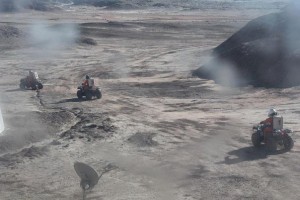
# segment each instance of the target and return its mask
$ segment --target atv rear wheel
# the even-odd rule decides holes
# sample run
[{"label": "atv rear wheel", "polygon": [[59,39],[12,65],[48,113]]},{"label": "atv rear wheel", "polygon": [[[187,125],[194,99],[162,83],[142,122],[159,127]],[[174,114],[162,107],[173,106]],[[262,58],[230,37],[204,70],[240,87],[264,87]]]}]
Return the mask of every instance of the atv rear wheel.
[{"label": "atv rear wheel", "polygon": [[87,91],[85,95],[87,100],[91,100],[92,99],[92,95],[90,91]]},{"label": "atv rear wheel", "polygon": [[42,83],[38,83],[37,87],[39,88],[37,89],[42,89],[43,87]]},{"label": "atv rear wheel", "polygon": [[260,137],[258,133],[253,133],[251,137],[252,143],[254,147],[259,147],[261,143],[261,141]]},{"label": "atv rear wheel", "polygon": [[82,99],[83,97],[82,91],[80,89],[79,91],[78,89],[77,94],[78,99]]},{"label": "atv rear wheel", "polygon": [[288,135],[283,138],[283,143],[285,150],[289,151],[293,148],[294,144],[294,143],[293,139],[289,136]]},{"label": "atv rear wheel", "polygon": [[26,89],[26,78],[25,80],[24,78],[20,80],[20,84],[19,85],[21,89]]},{"label": "atv rear wheel", "polygon": [[95,92],[95,94],[98,100],[99,99],[102,97],[102,94],[100,90],[98,88]]},{"label": "atv rear wheel", "polygon": [[22,89],[26,89],[25,83],[21,81],[19,85],[20,88]]}]

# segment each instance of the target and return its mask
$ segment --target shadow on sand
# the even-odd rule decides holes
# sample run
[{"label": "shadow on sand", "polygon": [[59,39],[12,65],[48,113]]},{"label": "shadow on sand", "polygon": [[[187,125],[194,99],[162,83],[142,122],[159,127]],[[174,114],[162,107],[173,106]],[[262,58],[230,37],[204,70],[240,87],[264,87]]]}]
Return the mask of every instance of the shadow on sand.
[{"label": "shadow on sand", "polygon": [[15,89],[5,90],[5,92],[11,92],[22,91],[26,91],[30,89],[23,89],[17,88]]},{"label": "shadow on sand", "polygon": [[94,99],[88,100],[84,98],[82,99],[74,98],[70,98],[68,99],[64,99],[53,104],[68,103],[73,103],[71,102],[75,103],[77,102],[92,101],[96,100],[98,99]]},{"label": "shadow on sand", "polygon": [[64,103],[68,103],[71,102],[69,103],[76,102],[80,102],[85,101],[85,99],[71,98],[67,99],[64,99],[55,103],[55,104]]},{"label": "shadow on sand", "polygon": [[252,146],[248,147],[244,147],[236,150],[231,151],[227,153],[229,155],[224,158],[224,161],[219,162],[216,164],[226,164],[228,165],[240,163],[246,161],[252,161],[261,159],[265,159],[270,155],[276,155],[281,154],[287,152],[284,150],[278,150],[274,152],[268,152],[265,147],[265,146],[261,145],[263,146],[257,148]]}]

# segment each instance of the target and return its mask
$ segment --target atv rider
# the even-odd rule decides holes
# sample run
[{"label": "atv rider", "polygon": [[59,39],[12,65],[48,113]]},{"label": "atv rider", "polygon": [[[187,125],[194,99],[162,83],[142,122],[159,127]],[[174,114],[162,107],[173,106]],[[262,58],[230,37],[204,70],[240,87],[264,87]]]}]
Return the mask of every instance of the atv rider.
[{"label": "atv rider", "polygon": [[27,79],[30,84],[30,85],[36,81],[36,74],[31,70],[29,70],[28,74]]},{"label": "atv rider", "polygon": [[29,73],[28,78],[30,81],[34,81],[35,80],[35,76],[34,71],[33,73],[30,69],[28,73],[28,75]]},{"label": "atv rider", "polygon": [[84,90],[88,90],[90,86],[89,83],[89,79],[90,79],[89,75],[86,75],[86,77],[82,84]]},{"label": "atv rider", "polygon": [[268,118],[265,120],[260,122],[263,126],[263,132],[265,140],[266,140],[268,136],[270,136],[273,132],[273,117],[278,115],[277,111],[275,110],[277,109],[271,108],[268,113]]}]

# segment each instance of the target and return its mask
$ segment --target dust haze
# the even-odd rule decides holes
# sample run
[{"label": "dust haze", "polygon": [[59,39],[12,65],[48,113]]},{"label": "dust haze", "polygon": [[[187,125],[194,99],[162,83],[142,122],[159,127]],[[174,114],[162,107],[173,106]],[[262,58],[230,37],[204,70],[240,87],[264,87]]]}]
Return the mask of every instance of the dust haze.
[{"label": "dust haze", "polygon": [[[102,177],[94,188],[86,193],[86,199],[178,200],[219,199],[299,199],[299,146],[297,142],[291,152],[268,154],[263,147],[258,149],[253,148],[251,142],[251,127],[266,118],[269,107],[275,107],[284,118],[284,126],[295,131],[295,138],[299,140],[299,86],[284,88],[269,88],[248,86],[238,87],[243,80],[233,63],[216,60],[213,65],[215,81],[192,76],[192,72],[212,59],[212,50],[255,18],[299,6],[295,0],[295,6],[287,7],[291,0],[219,1],[192,0],[186,1],[141,1],[137,0],[123,1],[75,1],[46,1],[12,4],[0,0],[0,59],[0,104],[5,128],[0,137],[0,199],[82,199],[82,192],[79,183],[79,178],[73,168],[74,162],[79,161],[88,164],[100,174],[105,166],[111,166],[111,170]],[[101,88],[102,98],[89,101],[76,99],[76,89],[87,73],[95,79],[95,84]],[[19,90],[19,80],[28,74],[28,70],[37,71],[44,85],[41,91]],[[291,45],[298,45],[291,41],[292,35],[285,40]]]},{"label": "dust haze", "polygon": [[58,56],[62,52],[76,43],[76,39],[79,38],[79,32],[78,27],[74,24],[65,24],[58,26],[52,26],[46,21],[37,21],[31,24],[33,25],[29,28],[28,42],[34,45],[38,50],[34,55],[43,58]]}]

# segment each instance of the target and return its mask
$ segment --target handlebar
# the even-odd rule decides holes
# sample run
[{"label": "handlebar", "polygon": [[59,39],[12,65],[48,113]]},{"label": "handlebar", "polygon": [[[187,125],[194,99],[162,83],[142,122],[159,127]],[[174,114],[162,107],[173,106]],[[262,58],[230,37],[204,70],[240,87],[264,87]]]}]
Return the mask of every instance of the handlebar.
[{"label": "handlebar", "polygon": [[261,129],[265,126],[263,124],[259,124],[252,127],[254,128],[251,129],[256,130]]}]

